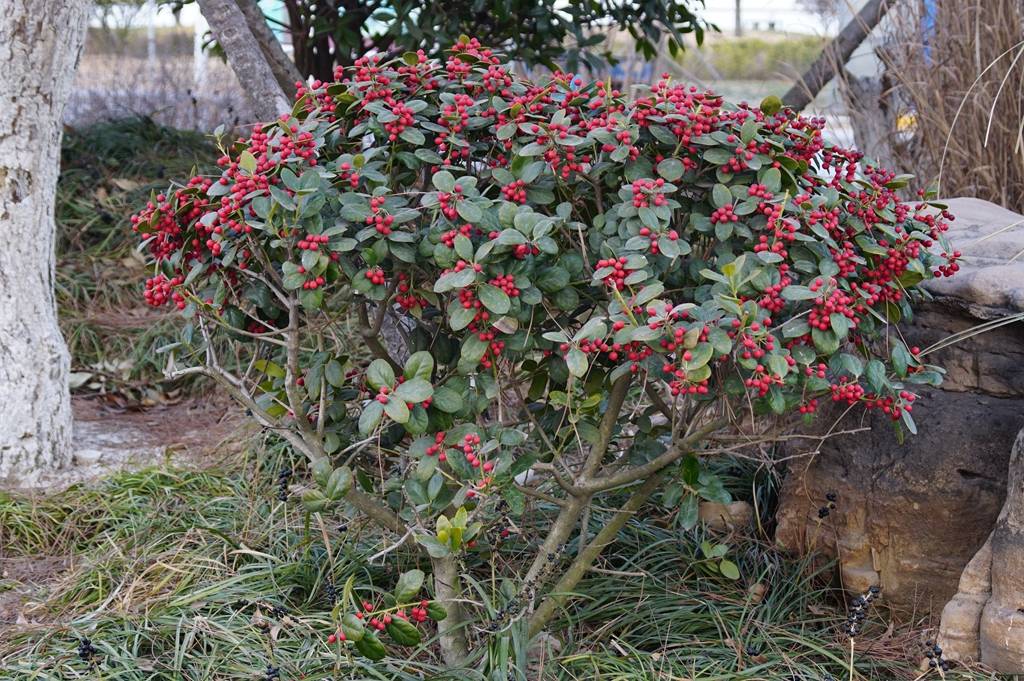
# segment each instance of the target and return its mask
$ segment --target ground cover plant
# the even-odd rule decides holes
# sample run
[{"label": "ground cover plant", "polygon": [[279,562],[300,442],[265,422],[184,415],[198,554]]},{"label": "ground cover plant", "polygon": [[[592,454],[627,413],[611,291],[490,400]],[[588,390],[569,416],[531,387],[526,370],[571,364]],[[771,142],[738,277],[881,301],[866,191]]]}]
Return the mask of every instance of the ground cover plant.
[{"label": "ground cover plant", "polygon": [[[711,462],[738,449],[771,441],[818,413],[819,402],[885,411],[897,429],[913,430],[914,385],[939,383],[942,373],[901,342],[896,323],[909,314],[921,280],[955,273],[958,254],[943,240],[947,215],[923,202],[907,203],[898,196],[908,181],[822,141],[822,121],[800,117],[771,100],[741,107],[665,78],[632,102],[608,86],[559,73],[537,84],[520,79],[489,50],[465,37],[442,63],[411,52],[392,62],[366,56],[331,82],[299,85],[294,111],[223,147],[220,176],[199,175],[155,197],[132,222],[155,266],[144,293],[149,304],[177,306],[188,321],[180,343],[168,348],[173,376],[208,375],[310,463],[316,484],[303,497],[315,518],[350,516],[377,526],[374,560],[412,549],[423,555],[419,565],[402,573],[391,592],[363,598],[358,578],[339,586],[330,643],[371,661],[415,651],[435,628],[444,665],[485,664],[486,641],[530,641],[552,626],[611,541],[654,498],[673,511],[684,529],[696,525],[698,501],[730,499]],[[722,578],[741,578],[740,564],[709,545],[712,567]],[[496,557],[511,540],[525,541],[526,561],[506,564]],[[466,566],[489,558],[492,576],[480,581]],[[353,319],[361,332],[356,342],[338,329]]]},{"label": "ground cover plant", "polygon": [[[267,679],[268,667],[282,679],[498,679],[471,668],[446,674],[429,640],[413,651],[395,647],[395,655],[374,662],[326,642],[332,627],[332,587],[357,574],[362,597],[392,592],[401,569],[390,569],[375,558],[377,534],[360,531],[361,523],[305,522],[308,515],[295,493],[280,498],[279,474],[301,462],[275,438],[257,439],[223,466],[197,470],[170,465],[118,473],[44,497],[0,495],[0,678],[18,680],[124,679],[141,680]],[[700,545],[724,540],[698,527],[682,533],[668,521],[637,518],[626,524],[597,571],[589,572],[579,589],[589,597],[556,621],[564,645],[542,659],[530,658],[523,638],[488,638],[487,656],[512,679],[756,679],[817,681],[848,678],[847,641],[841,629],[845,612],[822,578],[832,567],[787,559],[756,538],[733,537],[730,550],[745,578],[731,581],[713,570]],[[884,611],[875,610],[857,640],[856,679],[912,679],[919,673],[906,659],[920,659],[922,633],[887,629]],[[769,518],[772,479],[753,475],[756,465],[722,461],[718,470],[725,487],[742,499],[755,487]],[[517,535],[494,552],[503,564],[523,559],[530,539]],[[407,569],[419,561],[415,551],[399,549],[389,555]],[[490,571],[485,558],[468,565],[484,580]],[[592,515],[588,531],[599,532],[608,511]],[[989,676],[957,670],[952,678],[981,680]],[[26,574],[25,566],[40,563],[50,570]],[[291,487],[305,479],[296,472]]]}]

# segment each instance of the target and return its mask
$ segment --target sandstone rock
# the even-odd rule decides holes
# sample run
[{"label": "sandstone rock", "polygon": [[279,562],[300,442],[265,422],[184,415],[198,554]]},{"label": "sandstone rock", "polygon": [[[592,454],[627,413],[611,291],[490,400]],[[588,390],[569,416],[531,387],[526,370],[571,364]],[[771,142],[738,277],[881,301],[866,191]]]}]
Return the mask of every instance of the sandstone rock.
[{"label": "sandstone rock", "polygon": [[956,218],[947,235],[954,248],[965,255],[959,272],[955,277],[930,280],[923,285],[936,296],[958,298],[966,304],[973,315],[982,319],[990,318],[1002,312],[1021,312],[1024,308],[1024,217],[995,204],[975,198],[954,198],[945,202]]},{"label": "sandstone rock", "polygon": [[[1017,433],[1024,424],[1022,401],[961,392],[925,391],[915,411],[920,433],[899,444],[889,419],[877,413],[864,414],[860,420],[846,419],[837,430],[870,429],[825,440],[811,458],[792,461],[782,488],[775,540],[786,549],[814,550],[839,559],[841,585],[851,593],[863,593],[871,585],[881,586],[883,600],[900,611],[939,611],[956,590],[962,570],[990,534],[1004,500],[1009,450]],[[818,517],[829,492],[836,493],[836,508],[824,519]]]},{"label": "sandstone rock", "polygon": [[981,662],[995,670],[1009,674],[1024,674],[1024,430],[1016,440],[1010,462],[1006,501],[992,536],[991,575],[991,596],[980,616],[980,638]]},{"label": "sandstone rock", "polygon": [[952,660],[971,662],[980,660],[979,626],[982,612],[991,595],[992,546],[990,537],[965,567],[959,582],[957,594],[947,603],[942,612],[939,639],[945,657]]}]

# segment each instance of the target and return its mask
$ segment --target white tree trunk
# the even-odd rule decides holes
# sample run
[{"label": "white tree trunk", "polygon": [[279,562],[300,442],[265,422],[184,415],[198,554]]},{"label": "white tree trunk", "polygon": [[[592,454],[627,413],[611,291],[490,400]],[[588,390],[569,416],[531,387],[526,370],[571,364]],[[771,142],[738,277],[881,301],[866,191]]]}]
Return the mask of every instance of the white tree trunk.
[{"label": "white tree trunk", "polygon": [[90,0],[4,0],[0,17],[0,451],[0,481],[31,484],[45,470],[69,464],[71,457],[71,411],[68,385],[69,355],[57,324],[54,290],[55,246],[54,197],[59,168],[63,110],[69,94],[84,39]]}]

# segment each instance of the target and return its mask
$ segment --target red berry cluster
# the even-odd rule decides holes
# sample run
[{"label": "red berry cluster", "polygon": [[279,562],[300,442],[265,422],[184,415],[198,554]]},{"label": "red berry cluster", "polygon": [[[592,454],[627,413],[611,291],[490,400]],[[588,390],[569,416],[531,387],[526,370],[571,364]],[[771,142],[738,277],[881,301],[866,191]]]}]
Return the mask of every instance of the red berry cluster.
[{"label": "red berry cluster", "polygon": [[388,134],[388,139],[393,142],[397,140],[400,134],[408,127],[415,125],[414,111],[404,103],[400,101],[391,100],[387,102],[390,108],[390,113],[396,118],[384,124],[385,130]]},{"label": "red berry cluster", "polygon": [[712,224],[731,222],[739,222],[739,216],[734,213],[734,207],[731,203],[714,210],[710,216],[710,220]]},{"label": "red berry cluster", "polygon": [[473,468],[480,469],[487,474],[494,470],[494,465],[493,461],[479,459],[478,450],[481,440],[478,434],[468,434],[464,436],[461,449],[465,456],[466,460]]},{"label": "red berry cluster", "polygon": [[625,256],[621,256],[617,259],[613,258],[598,260],[595,265],[595,270],[609,268],[613,270],[602,278],[605,284],[620,291],[624,289],[625,285],[624,281],[632,271],[626,268],[626,264],[629,260]]},{"label": "red berry cluster", "polygon": [[442,213],[450,220],[455,221],[458,217],[457,202],[463,198],[463,188],[458,184],[453,187],[453,192],[439,192],[438,197]]},{"label": "red berry cluster", "polygon": [[184,282],[184,277],[178,276],[169,279],[163,274],[158,274],[146,280],[143,296],[147,304],[154,307],[161,306],[170,300],[173,300],[178,309],[184,309],[186,305],[184,297],[173,288],[179,286]]},{"label": "red berry cluster", "polygon": [[457,230],[453,229],[446,232],[441,235],[441,243],[442,243],[449,248],[454,248],[455,238],[460,235],[470,237],[473,231],[473,226],[467,223],[460,226]]},{"label": "red berry cluster", "polygon": [[298,241],[297,246],[300,250],[311,250],[316,251],[320,249],[321,245],[327,244],[329,241],[329,237],[322,235],[307,234],[307,235]]},{"label": "red berry cluster", "polygon": [[667,196],[659,191],[665,184],[665,180],[659,177],[655,180],[645,179],[637,179],[632,184],[632,205],[636,208],[667,205]]},{"label": "red berry cluster", "polygon": [[497,275],[488,282],[490,284],[500,289],[511,298],[518,297],[520,294],[520,289],[515,286],[515,276],[511,274]]},{"label": "red berry cluster", "polygon": [[409,276],[404,272],[398,274],[399,282],[395,298],[395,302],[401,307],[406,310],[411,310],[417,308],[426,308],[430,302],[423,297],[415,293],[409,282]]},{"label": "red berry cluster", "polygon": [[447,458],[443,445],[446,433],[442,431],[435,434],[435,443],[426,448],[426,456],[433,456],[437,455],[440,462],[445,462]]},{"label": "red berry cluster", "polygon": [[525,187],[525,182],[522,180],[517,180],[502,186],[501,191],[505,199],[512,202],[523,204],[527,203],[527,195]]}]

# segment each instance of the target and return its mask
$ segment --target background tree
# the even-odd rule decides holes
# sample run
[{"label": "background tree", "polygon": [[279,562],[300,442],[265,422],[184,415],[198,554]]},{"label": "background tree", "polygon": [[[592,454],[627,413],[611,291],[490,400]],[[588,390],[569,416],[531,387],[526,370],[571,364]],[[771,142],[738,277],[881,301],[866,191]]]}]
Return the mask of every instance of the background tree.
[{"label": "background tree", "polygon": [[[283,0],[287,20],[270,19],[291,37],[295,63],[302,74],[330,81],[336,66],[348,66],[369,50],[393,54],[422,49],[430,56],[439,56],[442,47],[455,43],[461,34],[474,35],[486,44],[503,49],[525,64],[553,66],[556,61],[575,71],[582,62],[595,66],[613,57],[605,42],[610,28],[627,31],[645,57],[652,59],[664,37],[672,54],[680,50],[684,34],[693,32],[699,44],[708,25],[700,20],[694,8],[704,7],[704,0],[572,0],[566,3],[554,0],[445,0],[425,3],[419,0]],[[256,0],[231,0],[249,17],[252,34],[267,30],[256,19],[260,14]],[[215,37],[220,40],[215,21],[208,16]],[[190,0],[173,0],[178,7]]]},{"label": "background tree", "polygon": [[0,411],[0,478],[31,479],[45,468],[64,465],[70,460],[71,414],[68,386],[69,356],[57,324],[54,294],[55,239],[54,198],[58,172],[63,113],[84,39],[90,1],[86,0],[51,0],[41,3],[30,0],[12,0],[6,3],[0,21],[0,89],[5,93],[0,103],[0,221],[6,241],[0,251],[0,391],[5,406]]}]

